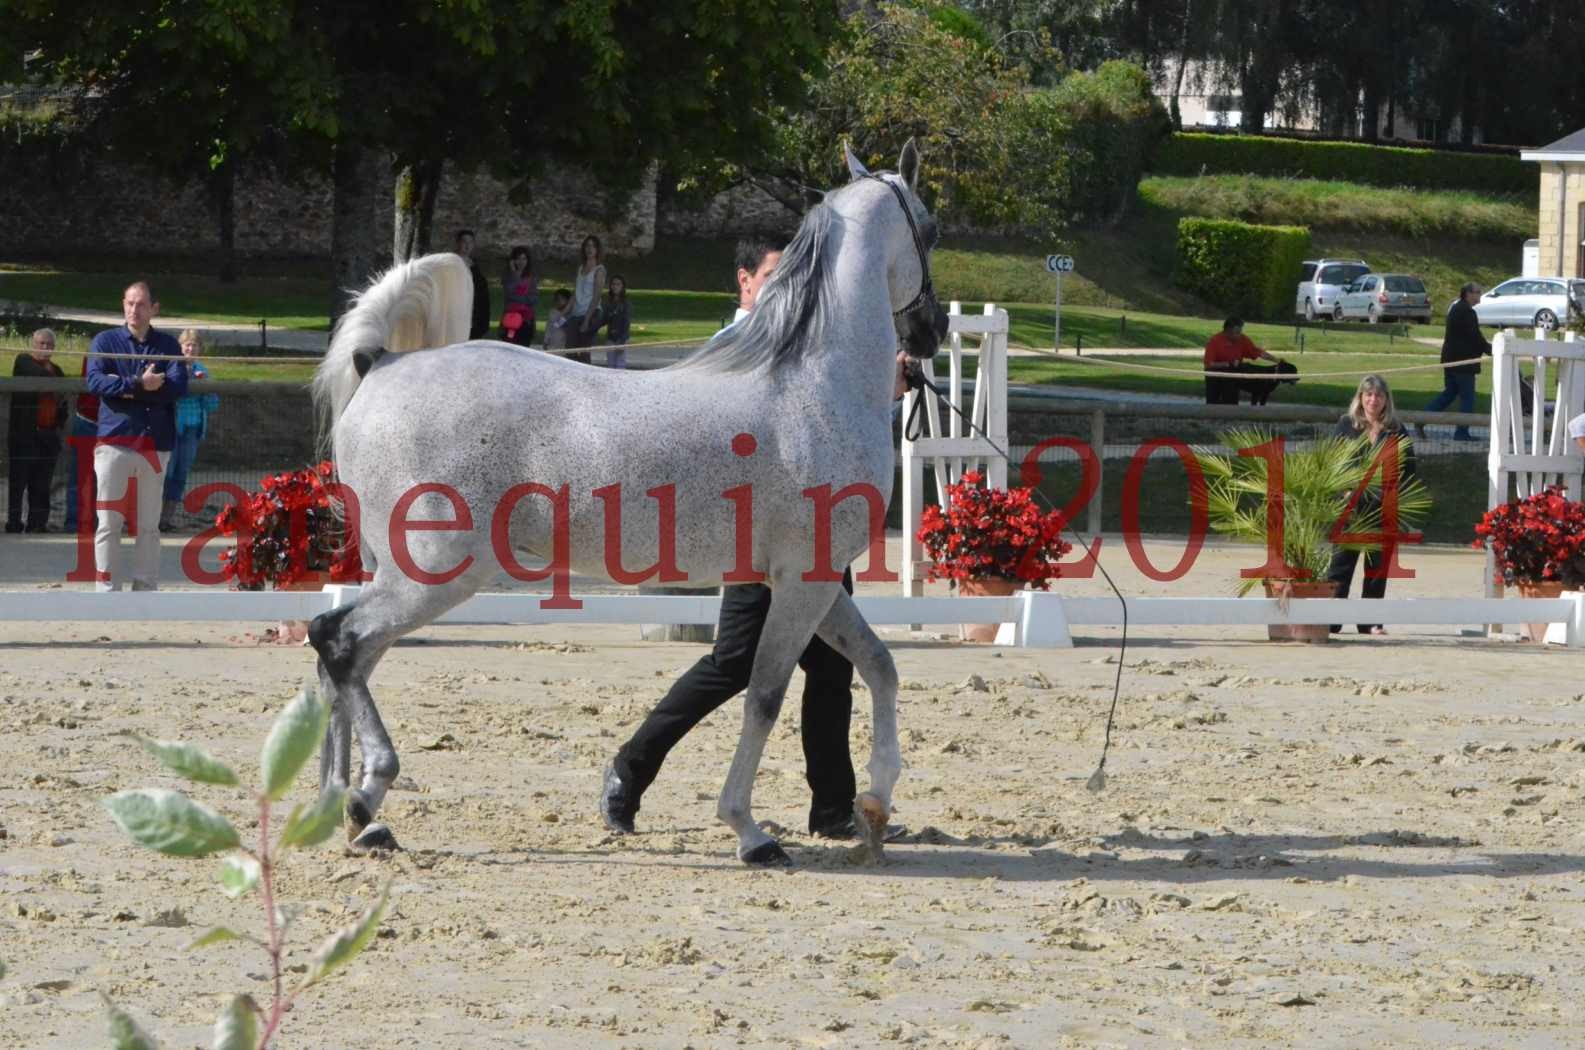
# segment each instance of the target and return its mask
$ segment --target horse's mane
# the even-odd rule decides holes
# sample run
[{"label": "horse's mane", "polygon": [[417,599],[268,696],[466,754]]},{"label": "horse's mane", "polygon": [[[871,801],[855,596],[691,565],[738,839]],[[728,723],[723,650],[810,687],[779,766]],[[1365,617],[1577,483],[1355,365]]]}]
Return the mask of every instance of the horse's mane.
[{"label": "horse's mane", "polygon": [[774,271],[759,292],[753,309],[746,318],[722,331],[705,346],[669,368],[717,373],[736,373],[772,368],[801,359],[812,347],[823,345],[831,314],[825,289],[831,275],[826,243],[836,215],[824,201],[810,210]]}]

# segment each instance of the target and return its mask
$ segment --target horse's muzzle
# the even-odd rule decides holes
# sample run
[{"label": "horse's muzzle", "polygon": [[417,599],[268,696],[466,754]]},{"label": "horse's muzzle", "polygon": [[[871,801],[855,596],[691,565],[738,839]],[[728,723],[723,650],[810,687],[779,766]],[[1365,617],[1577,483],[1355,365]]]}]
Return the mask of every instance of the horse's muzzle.
[{"label": "horse's muzzle", "polygon": [[895,318],[897,334],[901,348],[912,358],[923,359],[934,357],[947,335],[949,330],[949,318],[932,294]]}]

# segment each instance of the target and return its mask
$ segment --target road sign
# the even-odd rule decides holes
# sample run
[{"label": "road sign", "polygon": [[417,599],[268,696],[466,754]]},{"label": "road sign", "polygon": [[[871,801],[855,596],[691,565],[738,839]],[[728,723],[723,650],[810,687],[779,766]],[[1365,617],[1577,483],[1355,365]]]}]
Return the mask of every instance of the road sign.
[{"label": "road sign", "polygon": [[1059,273],[1072,272],[1075,267],[1074,258],[1070,255],[1063,255],[1053,254],[1046,257],[1045,265],[1048,272]]}]

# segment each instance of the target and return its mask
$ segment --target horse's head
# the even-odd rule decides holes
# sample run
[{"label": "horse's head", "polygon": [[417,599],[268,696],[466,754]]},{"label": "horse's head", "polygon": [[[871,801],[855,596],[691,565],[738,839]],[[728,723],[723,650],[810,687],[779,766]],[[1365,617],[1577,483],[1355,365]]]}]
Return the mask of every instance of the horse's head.
[{"label": "horse's head", "polygon": [[901,151],[898,172],[872,174],[844,147],[852,180],[871,179],[884,185],[895,199],[897,222],[889,225],[893,232],[893,246],[890,252],[888,273],[895,328],[900,346],[913,358],[933,357],[948,333],[948,317],[936,299],[929,267],[929,255],[939,236],[938,226],[916,193],[920,154],[911,138]]}]

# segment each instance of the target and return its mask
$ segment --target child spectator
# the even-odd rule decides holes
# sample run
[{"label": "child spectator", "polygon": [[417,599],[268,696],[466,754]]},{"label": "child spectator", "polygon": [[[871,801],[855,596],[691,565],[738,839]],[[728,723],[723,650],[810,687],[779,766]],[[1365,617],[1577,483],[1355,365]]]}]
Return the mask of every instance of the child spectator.
[{"label": "child spectator", "polygon": [[531,253],[526,245],[518,245],[511,249],[507,270],[503,277],[504,305],[501,323],[501,335],[504,340],[525,347],[531,345],[536,331],[535,307],[538,300],[537,279],[533,273]]},{"label": "child spectator", "polygon": [[[165,474],[162,510],[159,525],[161,533],[175,530],[175,516],[180,507],[197,449],[206,432],[208,415],[218,408],[219,396],[211,393],[192,393],[176,401],[176,440]],[[201,337],[195,329],[186,329],[178,336],[181,350],[189,365],[189,384],[208,379],[207,369],[198,362],[203,346]]]},{"label": "child spectator", "polygon": [[626,369],[627,363],[625,347],[629,341],[630,325],[630,311],[625,280],[620,274],[613,274],[610,279],[601,321],[607,327],[607,344],[615,348],[607,351],[607,366],[611,368]]},{"label": "child spectator", "polygon": [[573,298],[571,290],[562,287],[553,293],[553,306],[547,321],[544,349],[548,351],[556,351],[565,350],[569,344],[568,322],[570,317]]}]

